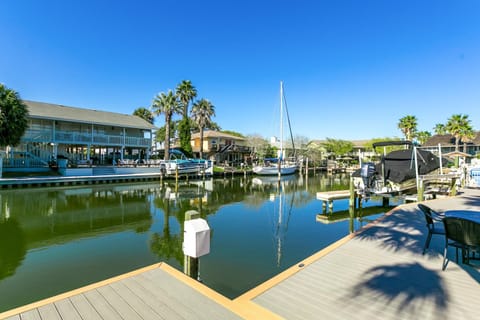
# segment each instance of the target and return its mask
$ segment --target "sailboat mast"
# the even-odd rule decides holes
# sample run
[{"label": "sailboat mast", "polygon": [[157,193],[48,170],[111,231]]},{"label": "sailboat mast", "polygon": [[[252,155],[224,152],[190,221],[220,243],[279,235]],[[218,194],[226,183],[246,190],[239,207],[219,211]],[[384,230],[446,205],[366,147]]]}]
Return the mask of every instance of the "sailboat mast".
[{"label": "sailboat mast", "polygon": [[283,113],[283,81],[281,81],[280,84],[280,156],[282,159],[283,155]]},{"label": "sailboat mast", "polygon": [[283,154],[283,81],[280,81],[280,149],[278,159],[278,176],[280,180],[281,174],[281,165]]}]

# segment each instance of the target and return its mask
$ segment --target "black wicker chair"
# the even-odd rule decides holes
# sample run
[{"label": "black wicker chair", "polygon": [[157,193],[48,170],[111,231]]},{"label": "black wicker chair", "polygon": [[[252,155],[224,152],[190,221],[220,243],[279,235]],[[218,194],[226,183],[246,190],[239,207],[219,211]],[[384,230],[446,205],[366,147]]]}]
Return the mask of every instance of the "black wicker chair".
[{"label": "black wicker chair", "polygon": [[427,206],[423,204],[417,204],[418,208],[421,210],[424,215],[428,232],[427,238],[424,246],[423,253],[424,255],[427,248],[428,250],[431,240],[433,234],[441,235],[445,235],[445,230],[442,221],[444,217],[442,214],[436,212]]},{"label": "black wicker chair", "polygon": [[447,263],[447,250],[450,245],[456,248],[456,260],[458,264],[458,249],[461,249],[462,253],[462,263],[469,263],[470,255],[471,252],[475,253],[480,251],[480,223],[462,218],[454,217],[446,217],[442,220],[445,228],[445,242],[444,257],[442,265],[442,270],[445,270]]}]

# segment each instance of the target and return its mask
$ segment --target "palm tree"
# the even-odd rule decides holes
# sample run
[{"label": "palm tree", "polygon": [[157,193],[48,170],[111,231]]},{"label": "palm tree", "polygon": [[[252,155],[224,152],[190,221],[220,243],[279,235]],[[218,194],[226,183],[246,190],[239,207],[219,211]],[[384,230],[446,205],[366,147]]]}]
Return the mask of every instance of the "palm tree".
[{"label": "palm tree", "polygon": [[414,138],[417,130],[417,119],[416,117],[411,115],[407,115],[399,120],[398,127],[402,132],[405,136],[405,139],[409,141]]},{"label": "palm tree", "polygon": [[215,112],[214,107],[211,102],[205,99],[201,99],[193,104],[192,108],[191,113],[193,120],[198,126],[200,130],[200,158],[203,158],[203,138],[204,128],[210,125],[212,116],[215,116]]},{"label": "palm tree", "polygon": [[4,85],[0,83],[0,146],[4,147],[7,146],[15,146],[19,144],[23,135],[28,127],[28,108],[22,100],[17,92],[4,86]]},{"label": "palm tree", "polygon": [[440,135],[445,135],[447,132],[445,125],[439,123],[435,125],[434,130],[435,134]]},{"label": "palm tree", "polygon": [[170,125],[172,118],[173,114],[181,112],[181,107],[178,102],[177,98],[170,89],[166,95],[163,91],[155,97],[151,107],[152,111],[155,115],[159,115],[163,113],[165,116],[165,152],[164,159],[167,160],[169,159],[170,151]]},{"label": "palm tree", "polygon": [[420,144],[421,145],[425,144],[427,140],[431,137],[431,133],[428,131],[421,131],[417,133],[417,138]]},{"label": "palm tree", "polygon": [[152,124],[154,123],[154,116],[152,112],[146,108],[142,107],[138,107],[140,108],[135,109],[133,113],[133,115],[137,116],[143,119]]},{"label": "palm tree", "polygon": [[470,125],[466,126],[465,126],[461,133],[460,139],[463,143],[463,152],[466,153],[467,153],[467,143],[470,142],[471,142],[475,139],[476,135],[475,131],[473,129]]},{"label": "palm tree", "polygon": [[191,129],[190,120],[188,116],[188,108],[190,103],[197,95],[197,90],[192,84],[190,80],[182,80],[178,85],[176,89],[176,95],[183,110],[182,112],[183,116],[182,120],[179,124],[179,131],[180,143],[183,150],[189,155],[191,155],[192,148],[191,147]]},{"label": "palm tree", "polygon": [[445,127],[448,132],[455,137],[455,151],[459,152],[459,143],[463,132],[465,132],[466,128],[470,127],[470,120],[468,119],[468,115],[456,114],[454,114],[449,118]]}]

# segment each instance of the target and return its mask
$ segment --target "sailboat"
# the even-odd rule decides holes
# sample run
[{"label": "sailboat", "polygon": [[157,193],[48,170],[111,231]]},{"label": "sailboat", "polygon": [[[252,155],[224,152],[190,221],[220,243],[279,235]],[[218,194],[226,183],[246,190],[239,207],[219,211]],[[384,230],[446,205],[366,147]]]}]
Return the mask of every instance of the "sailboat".
[{"label": "sailboat", "polygon": [[280,85],[280,147],[277,158],[267,160],[266,158],[262,165],[258,165],[253,167],[253,173],[260,175],[279,175],[277,176],[293,174],[297,171],[297,163],[287,162],[284,157],[283,140],[283,103],[284,99],[283,88],[283,83],[281,80]]}]

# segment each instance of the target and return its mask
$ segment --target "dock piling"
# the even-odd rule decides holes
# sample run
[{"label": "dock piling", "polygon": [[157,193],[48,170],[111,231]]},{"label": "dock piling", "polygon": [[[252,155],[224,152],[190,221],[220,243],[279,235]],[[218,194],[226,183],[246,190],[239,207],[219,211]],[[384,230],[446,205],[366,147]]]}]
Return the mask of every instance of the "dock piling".
[{"label": "dock piling", "polygon": [[[191,256],[184,255],[184,273],[190,277],[196,279],[198,278],[198,270],[199,258],[189,257]],[[185,221],[191,220],[195,219],[200,218],[200,213],[194,210],[189,210],[185,212]]]}]

